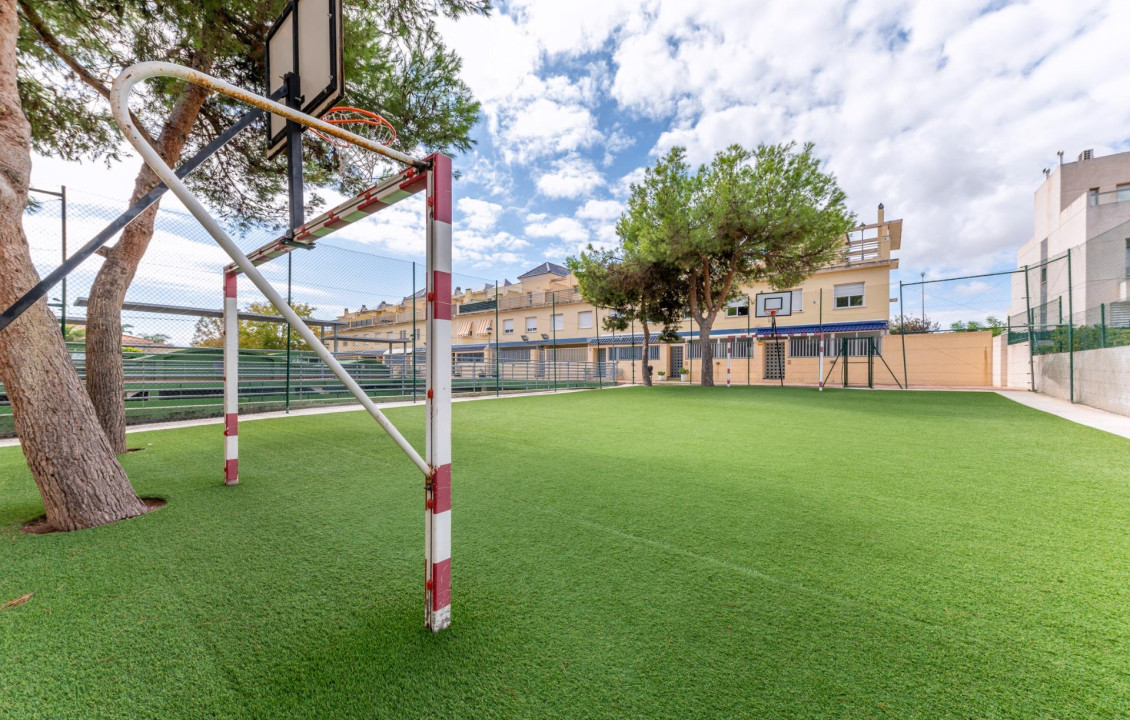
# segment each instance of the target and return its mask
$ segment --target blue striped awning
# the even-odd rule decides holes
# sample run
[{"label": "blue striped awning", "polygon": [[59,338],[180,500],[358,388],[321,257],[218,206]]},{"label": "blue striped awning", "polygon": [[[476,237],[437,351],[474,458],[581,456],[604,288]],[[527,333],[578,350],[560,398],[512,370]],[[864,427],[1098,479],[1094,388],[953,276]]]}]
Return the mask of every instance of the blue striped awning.
[{"label": "blue striped awning", "polygon": [[[632,344],[641,345],[644,341],[644,336],[642,333],[633,335],[629,334],[615,334],[603,335],[598,338],[592,338],[588,340],[588,345],[593,346],[632,345]],[[651,334],[649,343],[659,343],[659,334]]]},{"label": "blue striped awning", "polygon": [[[785,326],[778,325],[776,329],[776,335],[786,335],[809,334],[867,331],[879,331],[888,329],[888,323],[884,321],[871,321],[867,322],[833,323],[803,325]],[[755,329],[756,335],[762,337],[773,335],[773,329],[769,327],[760,327]]]}]

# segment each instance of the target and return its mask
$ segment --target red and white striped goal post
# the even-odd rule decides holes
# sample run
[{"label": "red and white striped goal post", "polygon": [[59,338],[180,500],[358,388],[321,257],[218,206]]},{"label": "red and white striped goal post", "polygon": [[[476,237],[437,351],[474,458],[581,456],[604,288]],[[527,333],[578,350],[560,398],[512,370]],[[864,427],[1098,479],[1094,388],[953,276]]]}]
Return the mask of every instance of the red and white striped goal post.
[{"label": "red and white striped goal post", "polygon": [[[173,63],[145,62],[128,67],[115,78],[110,95],[111,111],[124,134],[142,158],[234,261],[224,274],[225,314],[225,483],[238,483],[238,413],[237,396],[238,348],[230,337],[237,338],[236,279],[238,272],[247,276],[421,471],[425,477],[425,600],[425,626],[435,632],[450,625],[451,387],[450,327],[451,317],[451,160],[439,154],[420,160],[206,74]],[[207,88],[407,165],[396,190],[385,196],[364,198],[375,213],[394,193],[427,191],[427,312],[426,317],[428,374],[426,396],[427,430],[426,461],[385,416],[310,329],[255,267],[277,255],[265,250],[254,262],[242,252],[222,227],[140,133],[130,117],[128,103],[130,92],[137,83],[153,77],[172,77]],[[304,225],[311,237],[318,228],[332,229],[342,216]]]}]

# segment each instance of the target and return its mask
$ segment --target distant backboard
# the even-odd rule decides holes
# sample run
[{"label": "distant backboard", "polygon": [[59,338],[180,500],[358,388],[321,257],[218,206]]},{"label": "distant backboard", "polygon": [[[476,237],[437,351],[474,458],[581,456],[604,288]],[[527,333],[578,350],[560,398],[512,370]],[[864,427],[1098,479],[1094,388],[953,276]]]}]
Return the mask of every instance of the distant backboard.
[{"label": "distant backboard", "polygon": [[758,293],[756,297],[755,313],[757,317],[784,317],[792,314],[792,299],[793,295],[791,291],[782,292]]},{"label": "distant backboard", "polygon": [[[300,79],[301,110],[307,114],[319,117],[333,106],[344,94],[342,0],[290,0],[267,34],[266,59],[267,93],[271,94],[284,87],[286,73],[296,72]],[[268,121],[268,157],[272,157],[286,147],[286,120],[276,115],[270,115]]]}]

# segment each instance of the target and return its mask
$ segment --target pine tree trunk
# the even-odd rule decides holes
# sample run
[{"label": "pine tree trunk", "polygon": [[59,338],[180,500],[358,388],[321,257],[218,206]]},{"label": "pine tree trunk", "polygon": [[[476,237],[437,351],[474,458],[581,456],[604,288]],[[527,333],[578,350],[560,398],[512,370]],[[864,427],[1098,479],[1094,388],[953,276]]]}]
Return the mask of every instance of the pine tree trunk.
[{"label": "pine tree trunk", "polygon": [[700,385],[704,387],[714,387],[714,381],[713,370],[714,358],[713,347],[711,339],[712,324],[714,320],[714,316],[705,317],[699,322],[700,332],[700,341],[702,350],[701,355],[701,376]]},{"label": "pine tree trunk", "polygon": [[[118,243],[106,253],[106,258],[90,290],[86,332],[86,388],[95,408],[103,431],[116,452],[125,452],[125,435],[124,374],[121,345],[122,326],[121,310],[128,289],[152,238],[158,203],[154,205],[124,229]],[[178,99],[156,142],[158,151],[167,164],[173,165],[178,162],[187,137],[208,95],[207,91],[197,85],[187,85]],[[143,165],[136,179],[131,204],[143,196],[160,181],[147,165]]]},{"label": "pine tree trunk", "polygon": [[649,327],[647,322],[642,322],[643,336],[643,347],[642,345],[643,354],[641,362],[643,382],[645,386],[653,386],[651,369],[649,363],[649,346],[650,336]]},{"label": "pine tree trunk", "polygon": [[[90,527],[142,514],[146,512],[99,426],[96,415],[71,362],[56,319],[47,308],[45,297],[0,333],[0,377],[12,406],[15,425],[27,463],[41,494],[49,524],[59,530],[72,530]],[[30,129],[20,105],[16,81],[16,43],[18,24],[15,0],[0,0],[0,279],[0,307],[7,307],[39,281],[21,224],[30,174]]]}]

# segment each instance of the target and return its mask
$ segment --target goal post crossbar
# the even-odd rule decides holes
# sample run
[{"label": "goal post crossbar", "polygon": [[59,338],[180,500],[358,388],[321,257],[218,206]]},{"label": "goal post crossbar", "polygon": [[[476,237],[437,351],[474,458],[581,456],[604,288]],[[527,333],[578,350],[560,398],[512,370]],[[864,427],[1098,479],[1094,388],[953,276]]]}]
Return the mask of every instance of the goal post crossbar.
[{"label": "goal post crossbar", "polygon": [[[293,237],[285,234],[248,253],[247,257],[256,267],[299,248],[311,248],[318,239],[329,235],[345,226],[372,215],[400,201],[425,190],[427,172],[420,172],[414,167],[407,167],[307,222],[294,231]],[[239,274],[242,270],[233,262],[224,268],[224,272]]]},{"label": "goal post crossbar", "polygon": [[[435,632],[450,625],[451,483],[451,159],[438,153],[425,160],[418,160],[214,77],[168,62],[143,62],[124,69],[114,80],[110,95],[111,112],[129,142],[147,164],[231,258],[234,264],[266,297],[425,476],[425,626]],[[369,398],[328,349],[266,279],[210,213],[140,133],[129,115],[129,94],[136,84],[152,77],[170,77],[196,84],[381,154],[416,169],[422,179],[417,181],[428,195],[426,231],[427,261],[427,350],[426,461]],[[225,320],[225,334],[238,335],[235,307],[235,273],[225,273],[225,309],[232,308]],[[235,367],[236,357],[225,358],[225,376]]]}]

